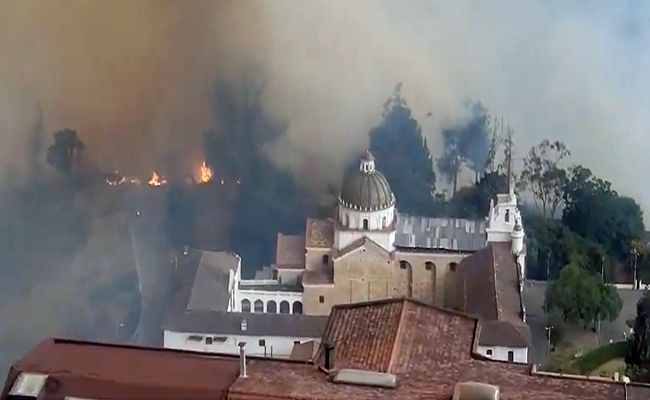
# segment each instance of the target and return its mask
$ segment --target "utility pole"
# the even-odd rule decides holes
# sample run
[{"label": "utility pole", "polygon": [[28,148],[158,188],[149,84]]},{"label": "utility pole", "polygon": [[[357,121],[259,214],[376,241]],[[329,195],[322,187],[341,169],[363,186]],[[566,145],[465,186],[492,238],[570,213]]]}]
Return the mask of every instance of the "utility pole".
[{"label": "utility pole", "polygon": [[547,282],[550,282],[550,262],[551,254],[549,251],[547,254],[547,263],[546,274],[546,278]]},{"label": "utility pole", "polygon": [[638,284],[637,267],[638,253],[636,249],[633,249],[633,284],[634,289],[638,289]]},{"label": "utility pole", "polygon": [[547,355],[550,354],[551,348],[551,331],[553,330],[553,326],[549,325],[545,327],[545,329],[547,333]]},{"label": "utility pole", "polygon": [[605,283],[604,267],[605,257],[603,256],[601,256],[601,272],[602,282]]},{"label": "utility pole", "polygon": [[513,149],[512,130],[508,128],[506,139],[506,159],[507,165],[508,193],[510,193],[512,189],[511,184],[512,186],[512,157]]}]

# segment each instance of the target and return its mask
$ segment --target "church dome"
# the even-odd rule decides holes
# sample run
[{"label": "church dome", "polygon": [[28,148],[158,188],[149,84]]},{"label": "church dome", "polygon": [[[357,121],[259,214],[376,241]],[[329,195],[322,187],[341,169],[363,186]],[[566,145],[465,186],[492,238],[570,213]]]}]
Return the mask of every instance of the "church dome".
[{"label": "church dome", "polygon": [[349,208],[360,211],[376,211],[388,208],[395,204],[395,198],[385,177],[380,172],[375,169],[374,156],[367,150],[361,159],[359,168],[346,175],[339,199],[340,204]]}]

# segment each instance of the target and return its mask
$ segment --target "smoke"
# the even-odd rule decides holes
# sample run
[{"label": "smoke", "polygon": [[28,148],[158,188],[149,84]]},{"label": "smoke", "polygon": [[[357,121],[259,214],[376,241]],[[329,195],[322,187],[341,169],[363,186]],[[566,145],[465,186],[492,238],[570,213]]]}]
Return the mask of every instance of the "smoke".
[{"label": "smoke", "polygon": [[51,0],[0,1],[0,21],[0,120],[7,149],[19,147],[25,126],[32,126],[36,100],[43,105],[47,132],[68,126],[78,130],[92,156],[104,167],[148,169],[172,154],[183,160],[194,157],[200,150],[199,133],[211,122],[208,114],[210,88],[215,79],[232,76],[247,63],[259,64],[269,82],[266,99],[272,110],[292,123],[287,138],[274,151],[275,158],[318,186],[326,180],[338,182],[345,157],[367,144],[367,132],[380,118],[381,106],[397,82],[404,82],[404,94],[423,125],[433,154],[440,155],[439,129],[460,117],[465,98],[480,99],[494,115],[503,115],[516,131],[519,155],[544,138],[564,140],[573,151],[574,161],[586,164],[621,190],[648,205],[650,197],[636,182],[648,165],[640,143],[650,122],[646,114],[645,89],[650,86],[646,71],[650,60],[647,42],[650,5],[640,2],[504,1],[497,6],[467,0],[452,2],[366,0],[321,2],[151,1],[110,2]]}]

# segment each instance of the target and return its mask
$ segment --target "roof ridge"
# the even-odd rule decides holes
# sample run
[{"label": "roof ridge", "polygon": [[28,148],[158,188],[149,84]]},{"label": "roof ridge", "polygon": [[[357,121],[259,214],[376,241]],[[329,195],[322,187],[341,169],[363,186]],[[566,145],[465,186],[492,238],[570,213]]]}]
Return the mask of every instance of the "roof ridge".
[{"label": "roof ridge", "polygon": [[409,303],[407,298],[405,298],[406,301],[401,301],[401,307],[397,330],[394,336],[392,349],[386,372],[389,372],[393,370],[394,364],[398,359],[401,348],[401,341],[404,331],[404,324],[406,312],[406,308]]},{"label": "roof ridge", "polygon": [[494,290],[494,297],[496,309],[496,314],[497,320],[501,320],[501,311],[499,297],[499,291],[497,275],[497,263],[495,259],[496,255],[494,246],[490,244],[490,249],[491,255],[490,262],[492,270],[491,279],[492,277],[492,283]]}]

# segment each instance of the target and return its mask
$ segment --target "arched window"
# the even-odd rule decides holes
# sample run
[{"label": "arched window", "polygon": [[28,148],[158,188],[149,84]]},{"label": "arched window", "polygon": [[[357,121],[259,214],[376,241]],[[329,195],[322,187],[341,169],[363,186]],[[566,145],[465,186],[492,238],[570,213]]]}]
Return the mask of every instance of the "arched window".
[{"label": "arched window", "polygon": [[275,301],[271,300],[267,303],[267,313],[277,313],[277,305]]},{"label": "arched window", "polygon": [[251,302],[247,299],[243,299],[241,302],[242,313],[243,312],[250,312],[251,310]]},{"label": "arched window", "polygon": [[348,227],[348,217],[346,213],[343,213],[342,218],[342,222],[343,226]]},{"label": "arched window", "polygon": [[285,314],[289,314],[290,312],[290,306],[289,302],[285,301],[282,301],[280,304],[280,313]]},{"label": "arched window", "polygon": [[486,353],[488,357],[492,357],[493,352],[492,349],[488,349],[486,352]]},{"label": "arched window", "polygon": [[388,227],[387,220],[388,219],[384,216],[382,219],[382,228],[384,228]]},{"label": "arched window", "polygon": [[507,224],[510,220],[510,210],[506,210],[505,217],[505,221]]},{"label": "arched window", "polygon": [[407,261],[401,260],[400,263],[400,269],[404,270],[408,269],[410,265]]},{"label": "arched window", "polygon": [[302,314],[303,312],[303,306],[301,302],[299,301],[295,301],[293,304],[293,314]]},{"label": "arched window", "polygon": [[368,219],[363,219],[363,228],[364,230],[368,230],[369,228],[369,224]]},{"label": "arched window", "polygon": [[254,303],[254,312],[257,313],[263,313],[264,311],[264,305],[263,301],[258,299]]},{"label": "arched window", "polygon": [[429,261],[425,263],[425,269],[428,271],[433,271],[435,268],[435,266],[433,262],[431,262]]},{"label": "arched window", "polygon": [[325,265],[329,265],[329,254],[328,256],[327,254],[322,256],[322,264]]},{"label": "arched window", "polygon": [[453,262],[449,264],[449,268],[451,272],[455,272],[457,267],[457,263]]},{"label": "arched window", "polygon": [[508,351],[508,361],[510,362],[514,362],[514,351]]}]

